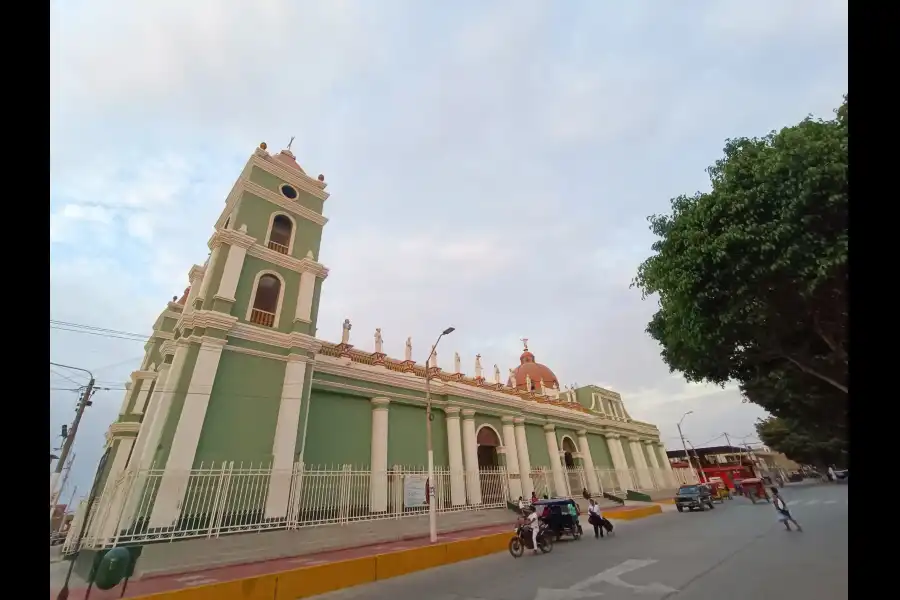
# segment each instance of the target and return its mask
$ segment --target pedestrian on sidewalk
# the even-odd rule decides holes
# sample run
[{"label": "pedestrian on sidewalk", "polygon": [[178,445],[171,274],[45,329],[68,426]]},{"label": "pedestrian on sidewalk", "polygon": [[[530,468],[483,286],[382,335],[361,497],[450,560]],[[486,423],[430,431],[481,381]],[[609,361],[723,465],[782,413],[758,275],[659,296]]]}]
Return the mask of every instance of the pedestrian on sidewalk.
[{"label": "pedestrian on sidewalk", "polygon": [[593,499],[589,499],[589,503],[588,514],[589,512],[588,522],[592,525],[595,535],[595,539],[604,537],[603,518],[600,512],[600,508]]},{"label": "pedestrian on sidewalk", "polygon": [[781,496],[777,487],[772,487],[771,490],[773,498],[773,504],[778,514],[778,520],[785,525],[787,531],[791,531],[790,523],[795,525],[798,532],[802,532],[802,528],[798,522],[793,517],[787,506],[786,502],[782,496]]}]

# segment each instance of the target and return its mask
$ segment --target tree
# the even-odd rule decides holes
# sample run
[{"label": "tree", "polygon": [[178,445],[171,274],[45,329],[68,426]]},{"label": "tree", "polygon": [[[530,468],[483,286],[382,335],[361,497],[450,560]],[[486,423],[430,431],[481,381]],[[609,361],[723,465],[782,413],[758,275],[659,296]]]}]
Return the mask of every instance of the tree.
[{"label": "tree", "polygon": [[[653,255],[640,265],[634,283],[646,297],[658,293],[659,306],[646,331],[662,345],[662,356],[672,371],[681,371],[688,381],[720,383],[738,381],[750,401],[782,403],[781,411],[806,397],[800,390],[811,389],[820,397],[824,386],[844,396],[848,394],[847,308],[848,246],[848,105],[846,95],[833,120],[807,120],[760,138],[739,138],[726,141],[723,158],[709,168],[711,191],[672,199],[672,214],[649,216],[650,228],[660,238],[652,245]],[[792,393],[774,393],[778,385],[772,378],[787,377]]]},{"label": "tree", "polygon": [[844,440],[833,438],[822,438],[819,432],[810,431],[800,422],[774,417],[770,417],[766,419],[759,419],[755,426],[757,434],[762,442],[775,451],[783,453],[789,458],[799,463],[814,465],[822,469],[832,464],[843,465],[846,458],[846,444]]}]

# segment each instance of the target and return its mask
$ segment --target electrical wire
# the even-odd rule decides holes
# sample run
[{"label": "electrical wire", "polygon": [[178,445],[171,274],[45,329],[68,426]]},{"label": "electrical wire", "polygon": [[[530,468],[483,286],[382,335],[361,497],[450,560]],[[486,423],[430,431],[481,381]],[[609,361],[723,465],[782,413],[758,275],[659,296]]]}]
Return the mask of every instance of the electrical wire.
[{"label": "electrical wire", "polygon": [[56,370],[51,366],[49,370],[50,370],[50,372],[68,381],[77,385],[81,385],[81,383],[61,373]]},{"label": "electrical wire", "polygon": [[150,336],[136,333],[92,326],[81,324],[50,319],[49,321],[50,329],[86,334],[115,339],[122,339],[142,342],[146,343]]}]

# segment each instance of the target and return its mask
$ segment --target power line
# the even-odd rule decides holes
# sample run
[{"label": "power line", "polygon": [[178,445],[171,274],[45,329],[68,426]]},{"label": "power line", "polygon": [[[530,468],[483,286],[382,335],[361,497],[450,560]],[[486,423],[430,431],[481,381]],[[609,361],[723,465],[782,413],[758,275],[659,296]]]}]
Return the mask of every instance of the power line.
[{"label": "power line", "polygon": [[122,339],[136,341],[146,342],[150,336],[136,333],[81,324],[49,319],[50,328],[55,330],[86,334],[115,339]]},{"label": "power line", "polygon": [[68,381],[77,385],[83,385],[77,381],[59,372],[51,367],[49,368],[50,372]]}]

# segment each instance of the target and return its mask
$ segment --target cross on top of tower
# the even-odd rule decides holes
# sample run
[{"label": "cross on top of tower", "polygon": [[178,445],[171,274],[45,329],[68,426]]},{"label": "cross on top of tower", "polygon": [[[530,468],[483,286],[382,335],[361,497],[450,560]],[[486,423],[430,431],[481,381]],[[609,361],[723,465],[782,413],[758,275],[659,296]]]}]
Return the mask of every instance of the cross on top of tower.
[{"label": "cross on top of tower", "polygon": [[295,138],[295,136],[291,136],[289,143],[287,146],[287,150],[290,151],[292,146],[292,144]]},{"label": "cross on top of tower", "polygon": [[523,341],[524,351],[528,351],[528,338],[520,338],[520,341]]}]

